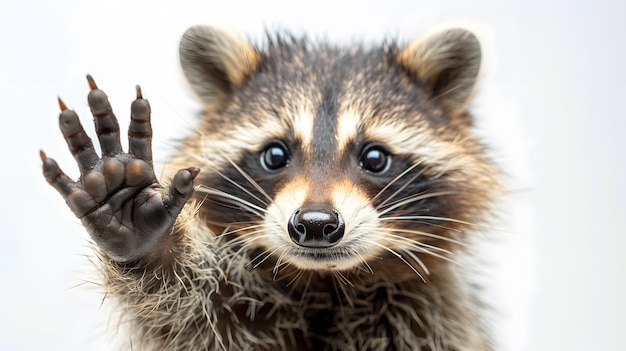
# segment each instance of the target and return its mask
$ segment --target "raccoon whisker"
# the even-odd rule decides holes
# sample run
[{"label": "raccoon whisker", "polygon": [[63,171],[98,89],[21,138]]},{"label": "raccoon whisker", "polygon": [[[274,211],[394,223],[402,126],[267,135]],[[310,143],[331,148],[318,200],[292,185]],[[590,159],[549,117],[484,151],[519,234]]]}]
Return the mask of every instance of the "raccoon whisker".
[{"label": "raccoon whisker", "polygon": [[[448,250],[432,245],[427,244],[420,242],[415,242],[408,247],[401,249],[405,251],[408,250],[412,252],[416,252],[426,254],[430,256],[436,257],[445,261],[456,263],[456,261],[451,258],[453,253]],[[435,252],[437,251],[443,252],[443,254]]]},{"label": "raccoon whisker", "polygon": [[197,190],[198,192],[203,193],[209,195],[215,195],[233,201],[234,204],[239,204],[244,206],[244,208],[249,210],[255,214],[259,216],[267,212],[266,209],[253,204],[250,202],[239,197],[214,188],[208,187],[202,184]]},{"label": "raccoon whisker", "polygon": [[260,230],[258,231],[253,231],[244,235],[240,235],[234,239],[221,245],[225,250],[231,250],[232,255],[240,255],[244,251],[249,251],[249,247],[254,247],[254,241],[269,237],[269,235],[259,235],[257,234],[264,232]]},{"label": "raccoon whisker", "polygon": [[[419,208],[421,209],[414,208],[410,208],[404,207],[406,208],[401,208],[397,209],[390,214],[384,217],[378,219],[382,221],[386,218],[395,217],[400,217],[417,215],[421,212],[430,213],[432,209],[426,208]],[[405,223],[419,223],[420,221],[407,220]]]},{"label": "raccoon whisker", "polygon": [[[255,189],[269,201],[270,204],[273,200],[261,186],[246,172],[229,157],[222,151],[220,151],[223,157],[228,160],[231,165],[252,185]],[[269,203],[262,201],[255,196],[254,197],[266,206]]]},{"label": "raccoon whisker", "polygon": [[[457,264],[458,262],[452,258],[453,254],[451,251],[432,245],[426,244],[418,241],[414,241],[401,237],[396,238],[386,238],[386,240],[395,244],[399,246],[399,249],[408,254],[408,251],[419,253],[434,257],[448,262]],[[443,253],[437,253],[436,251],[439,251]]]},{"label": "raccoon whisker", "polygon": [[394,228],[384,228],[384,230],[392,236],[396,236],[404,238],[408,240],[413,240],[402,236],[391,234],[391,232],[398,233],[404,233],[408,234],[421,236],[435,239],[452,243],[457,245],[462,246],[468,247],[468,244],[458,240],[441,235],[431,233],[417,230],[406,229]]},{"label": "raccoon whisker", "polygon": [[425,283],[426,281],[422,274],[412,265],[399,253],[388,247],[382,244],[372,241],[371,242],[372,244],[379,247],[395,256],[403,262],[412,269],[414,273],[419,276],[421,280]]},{"label": "raccoon whisker", "polygon": [[238,237],[248,236],[254,233],[255,234],[263,231],[262,229],[269,227],[266,223],[258,222],[256,223],[247,224],[244,226],[232,226],[224,230],[219,236],[224,237],[232,234],[239,233]]},{"label": "raccoon whisker", "polygon": [[398,216],[380,218],[381,221],[410,221],[410,222],[429,226],[433,227],[440,228],[453,232],[458,233],[462,233],[462,230],[445,225],[441,224],[437,224],[429,222],[431,220],[446,222],[457,223],[466,225],[471,226],[481,227],[480,225],[473,223],[452,218],[446,217],[430,216],[408,215],[402,215]]},{"label": "raccoon whisker", "polygon": [[[222,247],[225,249],[231,249],[233,254],[239,254],[244,251],[249,251],[249,249],[253,244],[253,242],[257,239],[252,237],[248,238],[243,238],[239,237],[229,242],[223,244]],[[255,234],[250,234],[253,235]]]},{"label": "raccoon whisker", "polygon": [[225,227],[221,233],[217,235],[221,237],[226,237],[233,234],[238,233],[245,232],[238,235],[241,236],[246,235],[245,231],[255,230],[255,232],[258,232],[258,229],[263,228],[268,226],[264,223],[259,221],[241,222],[235,222],[231,225],[226,225],[223,223],[214,222],[210,221],[206,221],[207,223],[222,227]]},{"label": "raccoon whisker", "polygon": [[[493,230],[503,232],[511,232],[504,229],[488,225],[473,223],[474,222],[465,221],[453,218],[446,217],[432,216],[419,216],[419,215],[412,219],[421,219],[443,221],[452,222],[484,229]],[[403,218],[410,217],[408,216],[399,216],[398,220],[402,220]],[[456,231],[457,232],[461,232],[460,230],[444,227],[444,228]],[[385,217],[379,219],[383,220],[387,218],[394,218],[392,217]],[[424,222],[430,225],[436,226],[435,224]]]},{"label": "raccoon whisker", "polygon": [[[387,203],[387,207],[389,207],[406,200],[419,196],[429,193],[432,190],[430,189],[426,189],[426,190],[416,193],[409,195],[391,202]],[[379,210],[383,207],[382,204],[378,206],[377,205],[376,209]]]},{"label": "raccoon whisker", "polygon": [[459,262],[449,257],[444,256],[426,248],[425,249],[426,246],[430,247],[434,249],[441,250],[441,248],[438,248],[434,246],[428,245],[421,245],[417,246],[410,247],[402,250],[409,250],[415,252],[423,253],[433,257],[439,258],[440,259],[454,264],[458,264]]},{"label": "raccoon whisker", "polygon": [[[194,153],[190,152],[183,148],[184,154],[192,160],[196,161],[201,168],[208,170],[217,172],[218,170],[216,166],[215,162],[210,162],[207,160],[214,160],[214,158],[206,155],[202,153]],[[201,144],[204,144],[206,142],[206,138],[201,138],[200,140]],[[205,149],[204,145],[202,145],[201,145],[200,150]]]},{"label": "raccoon whisker", "polygon": [[373,270],[369,264],[367,262],[361,253],[356,250],[357,249],[352,248],[348,248],[347,252],[348,251],[351,252],[356,256],[359,258],[362,263],[362,266],[366,268],[363,269],[373,275],[374,274]]},{"label": "raccoon whisker", "polygon": [[[402,198],[391,201],[390,200],[398,195],[401,191],[405,189],[408,184],[414,182],[414,179],[409,179],[402,188],[397,191],[393,194],[388,197],[383,203],[379,204],[376,208],[379,209],[385,206],[389,206],[408,198],[419,195],[427,193],[433,191],[434,187],[446,182],[446,181],[441,179],[437,179],[426,181],[420,182],[420,186],[425,189],[423,190],[406,196]],[[445,189],[437,189],[440,191]]]},{"label": "raccoon whisker", "polygon": [[333,273],[343,284],[344,285],[354,287],[356,286],[340,271],[332,271]]},{"label": "raccoon whisker", "polygon": [[400,250],[415,261],[424,271],[427,275],[431,274],[429,270],[420,258],[419,258],[413,253],[414,251],[423,253],[427,253],[428,249],[423,249],[419,246],[420,242],[415,242],[407,238],[387,233],[388,234],[384,239],[389,242],[398,246],[398,250]]},{"label": "raccoon whisker", "polygon": [[459,193],[456,191],[437,191],[439,192],[425,193],[427,194],[420,193],[413,197],[410,197],[406,199],[388,207],[384,209],[379,213],[379,218],[399,207],[415,202],[425,199],[440,196],[453,195]]},{"label": "raccoon whisker", "polygon": [[[422,169],[405,182],[402,186],[389,196],[380,204],[376,208],[377,210],[383,207],[386,203],[404,190],[408,186],[413,183],[415,179],[416,179],[424,173],[424,169]],[[418,166],[422,161],[415,163],[399,176],[403,176],[407,172]],[[397,177],[388,184],[382,189],[388,188],[392,184],[396,182],[399,178]]]},{"label": "raccoon whisker", "polygon": [[[287,283],[286,287],[290,287],[291,285],[297,281],[303,276],[304,272],[304,270],[297,270],[297,273],[295,274],[293,279]],[[293,289],[291,291],[293,294]]]},{"label": "raccoon whisker", "polygon": [[273,279],[276,280],[277,275],[281,266],[282,265],[285,254],[284,250],[279,256],[276,261],[273,268],[272,269],[273,275]]},{"label": "raccoon whisker", "polygon": [[[286,254],[286,250],[283,250],[283,251],[279,256],[274,266],[273,271],[273,278],[275,281],[277,277],[282,266],[290,266],[289,262],[284,260],[284,258]],[[284,246],[276,249],[276,250],[283,249]]]},{"label": "raccoon whisker", "polygon": [[477,224],[470,222],[452,218],[445,217],[431,216],[427,216],[418,215],[414,216],[408,216],[386,217],[380,219],[382,220],[407,220],[405,219],[412,220],[430,220],[445,221],[474,226],[478,226]]},{"label": "raccoon whisker", "polygon": [[462,230],[440,224],[431,223],[426,221],[412,220],[406,220],[409,222],[421,225],[438,228],[457,233],[462,233]]},{"label": "raccoon whisker", "polygon": [[430,271],[427,267],[424,262],[415,255],[411,249],[402,249],[402,253],[403,252],[413,259],[416,263],[417,262],[424,271],[426,275],[430,275]]},{"label": "raccoon whisker", "polygon": [[276,248],[272,249],[267,249],[262,252],[256,256],[252,259],[245,265],[247,266],[257,260],[260,256],[265,255],[260,261],[255,264],[254,263],[253,269],[255,269],[264,262],[275,253],[279,250],[281,249],[279,248]]},{"label": "raccoon whisker", "polygon": [[341,277],[337,275],[338,271],[331,271],[333,279],[331,279],[336,296],[337,294],[339,305],[340,311],[343,316],[344,310],[344,306],[342,301],[343,300],[339,298],[341,294],[340,295],[340,291],[341,289],[341,293],[345,296],[346,300],[350,306],[354,306],[353,302],[347,291],[345,289],[345,285],[343,282],[340,284],[337,282],[341,282]]},{"label": "raccoon whisker", "polygon": [[[251,225],[243,227],[236,229],[229,230],[225,230],[221,235],[230,235],[244,231],[246,231],[252,229],[262,228],[268,226],[265,224],[257,222],[258,224]],[[256,231],[253,233],[257,233],[260,231]]]},{"label": "raccoon whisker", "polygon": [[432,245],[420,242],[418,245],[419,246],[419,250],[424,252],[432,256],[434,256],[445,260],[451,262],[455,262],[454,260],[449,257],[443,255],[437,254],[433,251],[439,251],[445,253],[450,256],[453,256],[453,253],[451,251]]},{"label": "raccoon whisker", "polygon": [[229,199],[225,199],[221,200],[215,199],[209,199],[205,201],[207,201],[217,205],[226,209],[241,210],[247,211],[254,215],[258,217],[262,217],[262,213],[253,208],[248,207],[247,204],[235,200]]},{"label": "raccoon whisker", "polygon": [[[430,245],[399,236],[394,237],[396,238],[387,237],[385,240],[398,245],[403,252],[409,254],[409,251],[414,252],[422,253],[453,263],[458,263],[452,259],[434,251],[441,251],[449,255],[452,255],[452,252],[442,248]],[[418,259],[420,262],[422,261]]]},{"label": "raccoon whisker", "polygon": [[223,247],[227,248],[239,245],[242,247],[236,251],[239,251],[246,249],[255,241],[270,237],[272,235],[258,235],[259,233],[263,233],[263,230],[256,231],[252,231],[239,236],[231,241],[227,243],[223,244]]},{"label": "raccoon whisker", "polygon": [[[389,187],[395,183],[405,175],[409,172],[411,171],[422,163],[422,161],[420,161],[415,163],[409,167],[393,179],[388,183],[372,198],[371,202],[374,203],[378,197],[382,195]],[[384,203],[388,200],[385,200],[379,207],[384,205]],[[394,194],[387,199],[389,199],[396,195]]]},{"label": "raccoon whisker", "polygon": [[[261,199],[252,192],[244,187],[240,184],[218,170],[215,170],[215,172],[230,183],[234,185],[240,189],[266,207],[268,206],[268,203]],[[248,176],[244,171],[239,168],[238,171],[256,188],[260,188],[257,183]],[[270,198],[270,202],[272,201]]]},{"label": "raccoon whisker", "polygon": [[[209,202],[218,206],[229,209],[238,210],[242,209],[242,204],[231,200],[221,200],[215,199],[205,198],[205,202]],[[246,209],[249,211],[254,213],[252,214],[258,215],[256,212],[249,209]]]},{"label": "raccoon whisker", "polygon": [[[342,284],[338,284],[334,283],[335,289],[337,292],[336,287],[338,286],[344,296],[350,307],[354,307],[354,303],[352,298],[346,289],[346,286],[349,286],[353,288],[356,286],[352,282],[339,271],[333,271],[333,276],[336,278],[332,281],[337,281]],[[341,306],[341,313],[344,314],[343,307],[343,303]]]},{"label": "raccoon whisker", "polygon": [[387,232],[387,236],[386,239],[397,240],[396,242],[410,245],[415,246],[433,249],[441,252],[447,254],[452,255],[452,252],[446,249],[428,244],[425,243],[418,240],[414,240],[400,235],[394,234]]}]

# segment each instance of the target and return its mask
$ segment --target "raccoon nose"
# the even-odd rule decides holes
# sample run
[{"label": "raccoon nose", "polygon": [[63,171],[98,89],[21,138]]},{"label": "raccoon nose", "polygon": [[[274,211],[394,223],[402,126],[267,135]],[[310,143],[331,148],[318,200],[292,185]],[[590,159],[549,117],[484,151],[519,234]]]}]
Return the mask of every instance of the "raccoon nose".
[{"label": "raccoon nose", "polygon": [[345,228],[345,223],[340,213],[327,205],[314,203],[315,204],[308,204],[293,212],[288,223],[288,231],[292,241],[300,246],[310,248],[326,248],[334,246],[340,241],[344,234]]}]

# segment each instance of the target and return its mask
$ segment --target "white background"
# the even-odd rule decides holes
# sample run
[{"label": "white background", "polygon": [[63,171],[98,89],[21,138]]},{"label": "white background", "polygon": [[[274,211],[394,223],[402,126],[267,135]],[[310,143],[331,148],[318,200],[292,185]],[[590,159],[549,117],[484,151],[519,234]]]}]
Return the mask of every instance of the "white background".
[{"label": "white background", "polygon": [[491,144],[494,157],[508,173],[512,196],[504,212],[500,233],[506,244],[494,251],[494,300],[503,307],[496,332],[504,350],[625,350],[626,304],[626,260],[621,252],[626,248],[625,159],[626,40],[626,3],[615,1],[532,1],[490,2],[446,1],[438,3],[419,1],[318,1],[299,4],[294,1],[168,1],[166,6],[154,1],[1,1],[0,6],[0,253],[0,350],[108,350],[116,323],[100,305],[100,290],[94,283],[81,284],[96,276],[85,255],[90,252],[86,233],[56,193],[41,177],[40,147],[57,160],[70,175],[77,176],[77,169],[57,129],[57,94],[80,113],[90,131],[85,73],[91,73],[109,96],[124,126],[136,84],[141,84],[153,107],[157,154],[162,160],[201,109],[186,89],[177,61],[177,42],[183,31],[192,24],[222,24],[254,39],[261,38],[264,29],[286,28],[297,33],[307,32],[341,42],[357,39],[372,41],[391,35],[407,41],[439,25],[461,23],[480,34],[485,52],[483,75],[474,107],[479,130]]}]

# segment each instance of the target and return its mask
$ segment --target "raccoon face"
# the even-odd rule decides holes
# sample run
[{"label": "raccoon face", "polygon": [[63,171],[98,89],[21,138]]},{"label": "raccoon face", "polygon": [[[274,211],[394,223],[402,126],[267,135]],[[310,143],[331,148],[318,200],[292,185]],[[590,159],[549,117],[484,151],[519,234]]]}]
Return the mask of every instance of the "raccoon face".
[{"label": "raccoon face", "polygon": [[394,44],[371,50],[360,46],[343,49],[280,36],[270,38],[266,48],[258,49],[232,34],[215,28],[193,27],[186,32],[181,43],[181,64],[192,86],[205,104],[206,112],[199,134],[186,141],[188,148],[199,151],[190,157],[203,170],[197,195],[204,203],[201,213],[212,228],[230,238],[234,245],[257,250],[257,265],[271,257],[277,268],[287,265],[303,270],[351,270],[360,268],[371,271],[371,261],[390,258],[417,274],[428,273],[423,257],[447,260],[473,223],[478,223],[489,207],[496,184],[494,170],[484,157],[481,146],[470,133],[470,117],[465,110],[480,67],[480,50],[476,38],[465,30],[450,30],[416,42],[401,49]]}]

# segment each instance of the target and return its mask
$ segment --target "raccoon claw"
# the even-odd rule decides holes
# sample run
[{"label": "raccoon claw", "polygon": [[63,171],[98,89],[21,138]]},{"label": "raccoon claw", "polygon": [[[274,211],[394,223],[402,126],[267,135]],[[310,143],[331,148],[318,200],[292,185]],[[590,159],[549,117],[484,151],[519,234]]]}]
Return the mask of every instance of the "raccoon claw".
[{"label": "raccoon claw", "polygon": [[102,157],[98,156],[76,113],[68,108],[62,100],[58,100],[60,109],[59,126],[70,150],[79,166],[81,177],[75,182],[65,174],[54,160],[41,151],[44,177],[62,196],[76,216],[80,219],[93,239],[112,259],[122,262],[130,262],[158,256],[163,248],[164,238],[171,233],[177,217],[193,192],[193,183],[200,170],[196,168],[183,169],[176,174],[169,187],[164,187],[157,180],[152,166],[150,107],[148,101],[144,99],[140,87],[136,88],[137,98],[131,105],[131,120],[128,132],[129,152],[124,154],[120,143],[119,126],[105,93],[99,89],[91,76],[86,76],[90,89],[88,99],[102,151]]},{"label": "raccoon claw", "polygon": [[90,74],[87,74],[86,77],[89,86],[91,90],[98,89],[96,84],[93,78]]},{"label": "raccoon claw", "polygon": [[65,103],[64,103],[60,97],[58,97],[58,102],[60,110],[63,111],[67,109],[67,107]]}]

